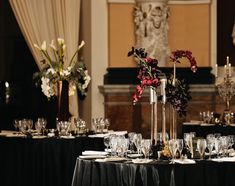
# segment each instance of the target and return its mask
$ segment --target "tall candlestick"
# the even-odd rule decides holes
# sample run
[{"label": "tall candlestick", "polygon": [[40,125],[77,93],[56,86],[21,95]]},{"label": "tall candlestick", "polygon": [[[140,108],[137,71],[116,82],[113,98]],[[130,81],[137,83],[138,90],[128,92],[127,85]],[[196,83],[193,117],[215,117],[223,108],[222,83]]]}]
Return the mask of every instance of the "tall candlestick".
[{"label": "tall candlestick", "polygon": [[162,99],[162,103],[165,104],[166,102],[166,92],[165,91],[167,79],[163,79],[159,80],[161,81],[161,91]]}]

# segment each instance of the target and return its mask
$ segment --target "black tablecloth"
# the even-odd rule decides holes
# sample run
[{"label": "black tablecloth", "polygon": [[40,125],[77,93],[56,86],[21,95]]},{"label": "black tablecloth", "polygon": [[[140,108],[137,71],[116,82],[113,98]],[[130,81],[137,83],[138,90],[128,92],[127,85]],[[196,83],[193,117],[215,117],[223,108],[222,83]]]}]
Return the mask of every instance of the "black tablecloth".
[{"label": "black tablecloth", "polygon": [[204,137],[205,138],[207,134],[220,133],[222,134],[220,135],[235,135],[235,126],[216,125],[205,126],[197,125],[183,125],[182,128],[182,134],[189,132],[196,132],[196,136],[200,137]]},{"label": "black tablecloth", "polygon": [[77,159],[73,179],[72,186],[234,186],[235,184],[235,163],[224,163],[226,162],[221,163],[210,161],[200,161],[195,164],[175,164],[163,163],[141,164],[124,163],[104,162],[97,162],[89,160],[85,160]]},{"label": "black tablecloth", "polygon": [[3,186],[67,186],[71,185],[74,167],[76,162],[76,158],[85,150],[104,150],[103,139],[101,138],[95,138],[81,137],[73,139],[58,139],[54,138],[36,139],[19,138],[7,137],[0,137],[0,170],[0,185]]}]

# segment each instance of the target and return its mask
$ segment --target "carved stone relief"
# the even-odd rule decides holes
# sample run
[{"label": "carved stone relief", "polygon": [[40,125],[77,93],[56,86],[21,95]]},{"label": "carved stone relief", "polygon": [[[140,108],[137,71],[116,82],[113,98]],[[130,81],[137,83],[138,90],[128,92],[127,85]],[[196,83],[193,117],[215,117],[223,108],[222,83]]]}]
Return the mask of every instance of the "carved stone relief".
[{"label": "carved stone relief", "polygon": [[170,52],[168,42],[168,31],[169,27],[168,25],[169,9],[167,4],[168,0],[142,1],[136,0],[136,5],[134,9],[134,21],[135,25],[136,43],[136,48],[145,48],[148,53],[150,57],[158,59],[159,63],[159,66],[164,66],[168,57]]}]

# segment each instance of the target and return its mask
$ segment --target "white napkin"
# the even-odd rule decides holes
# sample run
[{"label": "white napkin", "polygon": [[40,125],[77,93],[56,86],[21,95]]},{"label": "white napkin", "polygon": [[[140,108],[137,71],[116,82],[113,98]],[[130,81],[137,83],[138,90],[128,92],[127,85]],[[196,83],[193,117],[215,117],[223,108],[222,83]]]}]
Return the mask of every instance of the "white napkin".
[{"label": "white napkin", "polygon": [[136,158],[138,159],[132,159],[132,162],[136,164],[138,164],[149,163],[153,161],[152,159],[140,159]]},{"label": "white napkin", "polygon": [[195,164],[196,163],[195,160],[189,159],[177,159],[173,161],[180,164]]},{"label": "white napkin", "polygon": [[101,162],[113,162],[122,161],[126,161],[127,159],[126,158],[118,157],[109,157],[107,158],[101,159],[97,159],[94,161]]},{"label": "white napkin", "polygon": [[81,153],[83,154],[81,155],[86,156],[93,156],[91,155],[96,156],[102,155],[103,156],[104,156],[108,154],[108,152],[102,151],[85,151]]},{"label": "white napkin", "polygon": [[221,162],[235,162],[235,157],[223,157],[221,158],[215,158],[211,159],[212,161]]}]

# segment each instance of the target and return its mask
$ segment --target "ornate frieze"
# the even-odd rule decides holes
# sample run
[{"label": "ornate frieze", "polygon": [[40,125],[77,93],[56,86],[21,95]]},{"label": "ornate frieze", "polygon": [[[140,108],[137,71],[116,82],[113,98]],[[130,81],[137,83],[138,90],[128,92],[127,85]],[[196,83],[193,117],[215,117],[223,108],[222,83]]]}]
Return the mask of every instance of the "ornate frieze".
[{"label": "ornate frieze", "polygon": [[158,59],[160,67],[165,65],[167,57],[170,51],[168,44],[168,28],[169,30],[168,19],[169,15],[168,0],[136,0],[136,5],[134,9],[134,21],[135,25],[136,43],[136,48],[145,48],[150,57]]}]

